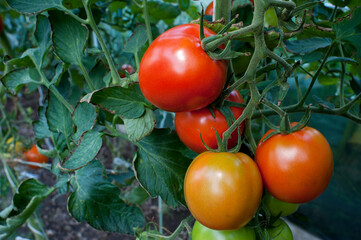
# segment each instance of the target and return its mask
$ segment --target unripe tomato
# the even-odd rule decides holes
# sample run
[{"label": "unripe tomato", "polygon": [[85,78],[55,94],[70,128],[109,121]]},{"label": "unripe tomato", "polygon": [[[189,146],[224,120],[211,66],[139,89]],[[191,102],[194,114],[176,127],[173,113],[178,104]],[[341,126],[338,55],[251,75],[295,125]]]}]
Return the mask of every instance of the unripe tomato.
[{"label": "unripe tomato", "polygon": [[15,144],[15,149],[14,146],[13,141],[14,141],[13,137],[11,137],[6,141],[7,142],[5,143],[9,145],[8,150],[8,152],[13,152],[19,155],[23,153],[24,149],[24,145],[19,141],[16,141]]},{"label": "unripe tomato", "polygon": [[268,209],[271,215],[276,217],[277,216],[283,217],[286,216],[290,215],[296,212],[299,206],[299,204],[287,203],[279,200],[267,192],[266,193],[263,199],[263,202]]},{"label": "unripe tomato", "polygon": [[256,240],[256,236],[254,230],[251,228],[246,228],[246,227],[235,230],[214,230],[206,227],[197,221],[195,221],[192,232],[192,240]]},{"label": "unripe tomato", "polygon": [[122,78],[126,77],[125,72],[129,72],[127,73],[132,74],[136,71],[135,70],[132,65],[128,64],[123,64],[121,67],[121,71],[119,72],[119,76]]},{"label": "unripe tomato", "polygon": [[209,152],[204,152],[196,157],[188,168],[185,178],[184,184],[185,200],[190,211],[197,221],[209,228],[216,230],[236,230],[246,225],[253,217],[259,205],[262,195],[262,179],[256,164],[250,157],[243,153],[231,153],[223,152],[219,153]]},{"label": "unripe tomato", "polygon": [[[37,163],[47,163],[48,161],[48,157],[43,155],[40,153],[39,153],[36,145],[33,145],[31,149],[25,152],[24,154],[27,161]],[[30,165],[30,167],[34,168],[35,169],[39,169],[40,167]]]},{"label": "unripe tomato", "polygon": [[[325,190],[331,179],[333,170],[333,155],[330,147],[325,137],[318,131],[310,127],[306,127],[298,131],[288,134],[277,134],[262,142],[265,137],[274,130],[268,131],[263,137],[256,150],[255,154],[255,158],[261,173],[266,188],[271,195],[282,201],[292,203],[303,203],[308,202],[316,198]],[[293,126],[297,123],[292,123]]]},{"label": "unripe tomato", "polygon": [[[214,101],[220,94],[224,86],[226,79],[226,74],[228,63],[223,60],[212,60],[202,48],[199,36],[199,25],[193,24],[184,24],[173,28],[160,35],[150,46],[147,50],[142,59],[139,70],[139,81],[141,90],[145,97],[153,104],[159,108],[170,112],[191,111],[205,107]],[[204,28],[206,37],[216,34],[211,30]]]},{"label": "unripe tomato", "polygon": [[[180,112],[175,114],[175,127],[178,135],[182,142],[193,151],[200,153],[207,150],[203,144],[200,135],[201,134],[204,142],[214,150],[218,147],[215,130],[219,133],[220,137],[229,128],[226,119],[220,110],[214,109],[213,110],[215,117],[213,116],[208,108],[201,108],[203,109],[189,112]],[[226,100],[238,103],[243,103],[243,100],[238,91],[234,90]],[[228,141],[228,150],[236,146],[238,141],[238,132],[235,130]],[[244,108],[234,107],[230,107],[233,114],[236,120],[242,113]],[[240,129],[240,133],[242,133],[244,129],[244,123],[242,122],[239,127]]]},{"label": "unripe tomato", "polygon": [[266,229],[270,237],[270,239],[275,240],[293,240],[293,235],[291,230],[285,221],[281,219],[279,219],[272,225],[275,227],[271,227]]}]

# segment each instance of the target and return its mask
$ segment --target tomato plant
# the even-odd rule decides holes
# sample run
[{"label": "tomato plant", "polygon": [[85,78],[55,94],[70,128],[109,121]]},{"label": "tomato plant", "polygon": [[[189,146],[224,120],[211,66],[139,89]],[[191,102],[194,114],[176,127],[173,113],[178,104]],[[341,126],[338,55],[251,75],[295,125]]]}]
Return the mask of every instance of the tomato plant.
[{"label": "tomato plant", "polygon": [[17,154],[19,155],[23,153],[24,151],[24,146],[21,141],[16,141],[14,145],[14,139],[15,138],[11,137],[6,141],[7,142],[5,143],[9,145],[8,150],[8,152],[12,152],[13,151]]},{"label": "tomato plant", "polygon": [[246,240],[256,240],[255,231],[251,228],[244,227],[236,230],[214,230],[206,227],[197,221],[196,220],[192,230],[192,240]]},{"label": "tomato plant", "polygon": [[251,220],[257,209],[261,199],[262,193],[262,180],[256,164],[250,157],[242,153],[220,153],[204,152],[195,158],[189,167],[186,174],[184,182],[184,190],[185,198],[188,207],[195,219],[205,226],[215,230],[234,230],[243,227]]},{"label": "tomato plant", "polygon": [[293,240],[293,235],[291,230],[285,221],[281,219],[278,219],[277,221],[273,223],[273,226],[266,229],[271,239],[276,240]]},{"label": "tomato plant", "polygon": [[[36,145],[33,145],[29,150],[24,153],[25,157],[26,160],[30,162],[39,163],[47,163],[48,161],[48,157],[40,153],[39,152]],[[31,165],[29,166],[35,169],[39,169],[41,167]]]},{"label": "tomato plant", "polygon": [[265,205],[269,211],[271,215],[275,217],[278,216],[282,217],[290,215],[296,212],[299,206],[299,204],[287,203],[279,200],[267,192],[266,193],[262,200]]},{"label": "tomato plant", "polygon": [[[185,24],[173,28],[160,35],[151,45],[147,50],[142,59],[139,70],[139,82],[143,95],[154,105],[163,110],[175,112],[196,110],[204,107],[211,103],[220,95],[226,80],[227,62],[222,60],[218,61],[213,60],[205,53],[200,44],[199,33],[199,26],[195,24]],[[206,28],[204,30],[206,36],[211,36],[216,33]]]},{"label": "tomato plant", "polygon": [[310,127],[306,127],[301,130],[288,134],[277,134],[264,141],[262,140],[274,130],[268,131],[258,145],[255,155],[255,159],[262,175],[263,181],[266,188],[273,196],[282,201],[292,203],[303,203],[308,202],[316,198],[325,190],[331,179],[333,171],[333,155],[330,147],[324,136],[318,131]]},{"label": "tomato plant", "polygon": [[[227,130],[229,126],[228,125],[225,116],[217,109],[212,109],[214,116],[213,116],[211,111],[207,108],[203,108],[195,111],[187,112],[179,112],[175,114],[175,127],[178,135],[183,143],[192,150],[198,153],[203,152],[207,150],[202,142],[203,138],[204,143],[211,148],[215,149],[218,147],[215,130],[222,136],[223,132]],[[243,103],[243,99],[237,90],[234,90],[227,99],[229,101],[239,103]],[[238,132],[236,129],[232,134],[228,141],[228,149],[235,147],[238,141]],[[243,108],[237,107],[230,107],[235,120],[243,113]],[[242,134],[244,127],[244,123],[242,122],[239,127],[239,133]],[[202,138],[201,140],[200,134]]]}]

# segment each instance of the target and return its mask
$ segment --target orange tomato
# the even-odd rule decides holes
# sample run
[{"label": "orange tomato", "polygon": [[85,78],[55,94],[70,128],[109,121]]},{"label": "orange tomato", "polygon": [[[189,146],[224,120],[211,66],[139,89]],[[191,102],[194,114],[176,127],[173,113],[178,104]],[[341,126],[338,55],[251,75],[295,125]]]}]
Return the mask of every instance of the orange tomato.
[{"label": "orange tomato", "polygon": [[259,205],[262,195],[262,179],[256,164],[250,157],[242,153],[231,153],[223,152],[219,153],[205,152],[195,158],[188,169],[185,178],[184,185],[185,199],[189,209],[196,220],[206,227],[216,230],[236,230],[246,225],[253,217]]},{"label": "orange tomato", "polygon": [[[24,154],[27,161],[37,163],[47,163],[48,161],[48,157],[43,155],[40,153],[39,153],[36,145],[33,145],[31,149],[25,152]],[[34,168],[35,169],[39,169],[40,167],[30,165],[30,167]]]}]

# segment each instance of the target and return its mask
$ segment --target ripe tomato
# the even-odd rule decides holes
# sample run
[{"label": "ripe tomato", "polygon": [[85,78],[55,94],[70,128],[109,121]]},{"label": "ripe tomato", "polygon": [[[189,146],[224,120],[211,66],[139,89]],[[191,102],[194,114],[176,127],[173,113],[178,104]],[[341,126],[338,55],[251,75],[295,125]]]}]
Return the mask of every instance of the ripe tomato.
[{"label": "ripe tomato", "polygon": [[[201,140],[200,134],[202,135],[202,139],[207,145],[213,149],[215,149],[218,147],[215,130],[222,136],[223,132],[225,132],[229,127],[224,116],[220,110],[213,109],[215,116],[214,118],[213,116],[208,108],[202,108],[202,109],[190,112],[180,112],[175,114],[175,127],[178,135],[182,142],[188,147],[192,150],[198,153],[202,152],[207,151]],[[243,103],[243,100],[239,92],[235,90],[230,95],[226,100],[238,103]],[[237,145],[238,138],[238,134],[237,130],[235,130],[228,141],[228,148],[230,149]],[[236,120],[242,113],[244,108],[235,107],[231,107],[231,110]],[[244,125],[243,121],[240,125],[240,133],[243,133]]]},{"label": "ripe tomato", "polygon": [[[207,7],[204,14],[206,15],[210,15],[212,16],[214,12],[214,5],[213,0]],[[232,0],[231,6],[233,5],[233,1]],[[251,0],[252,4],[254,0]]]},{"label": "ripe tomato", "polygon": [[119,76],[122,78],[126,77],[125,73],[123,72],[129,72],[127,73],[132,74],[136,71],[135,70],[132,65],[128,64],[123,64],[121,67],[121,71],[119,72]]},{"label": "ripe tomato", "polygon": [[266,229],[270,237],[270,239],[275,240],[293,240],[293,235],[291,230],[287,224],[286,222],[281,219],[279,219],[272,225],[275,227],[271,227]]},{"label": "ripe tomato", "polygon": [[264,195],[263,201],[266,206],[270,212],[271,215],[274,216],[278,216],[282,217],[290,215],[297,211],[299,204],[287,203],[279,200],[267,192],[266,191],[265,197]]},{"label": "ripe tomato", "polygon": [[262,195],[262,179],[256,164],[250,157],[243,153],[231,153],[223,152],[219,153],[209,152],[204,152],[196,157],[188,168],[185,178],[184,185],[185,199],[189,209],[192,214],[200,223],[209,228],[216,230],[236,230],[246,225],[253,217],[259,205]]},{"label": "ripe tomato", "polygon": [[[24,154],[27,161],[37,163],[47,163],[48,161],[48,157],[43,155],[40,153],[39,153],[36,145],[33,145],[31,149],[25,152]],[[35,169],[39,169],[40,167],[30,165],[30,167],[34,168]]]},{"label": "ripe tomato", "polygon": [[325,190],[331,179],[333,170],[333,157],[331,149],[325,137],[318,131],[310,127],[306,127],[301,130],[290,134],[277,134],[263,142],[262,141],[272,130],[268,131],[263,137],[256,150],[255,158],[261,173],[266,188],[273,196],[282,201],[292,203],[303,203],[308,202],[316,198]]},{"label": "ripe tomato", "polygon": [[193,227],[192,234],[192,240],[256,240],[256,236],[254,230],[251,228],[246,228],[246,227],[235,230],[213,230],[204,226],[200,223],[196,221]]},{"label": "ripe tomato", "polygon": [[[223,60],[216,61],[211,59],[202,48],[199,37],[199,25],[193,24],[184,24],[173,28],[160,35],[150,46],[142,58],[139,70],[139,81],[141,90],[145,97],[153,104],[159,108],[170,112],[191,111],[196,110],[204,107],[210,104],[218,97],[222,90],[226,80],[226,74],[228,63]],[[211,30],[204,28],[206,37],[216,34]]]}]

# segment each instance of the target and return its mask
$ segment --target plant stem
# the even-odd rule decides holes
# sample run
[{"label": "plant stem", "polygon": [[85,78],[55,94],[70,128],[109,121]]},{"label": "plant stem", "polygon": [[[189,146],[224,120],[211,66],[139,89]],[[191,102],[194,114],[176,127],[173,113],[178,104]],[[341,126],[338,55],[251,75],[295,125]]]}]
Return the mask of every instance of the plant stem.
[{"label": "plant stem", "polygon": [[334,42],[333,42],[328,49],[326,54],[323,60],[319,66],[316,72],[313,76],[310,84],[307,90],[307,91],[301,100],[297,105],[300,106],[302,106],[305,102],[308,96],[312,89],[314,84],[322,70],[322,69],[325,64],[327,60],[327,59],[331,53],[332,50],[334,45]]},{"label": "plant stem", "polygon": [[256,142],[255,141],[254,137],[252,133],[251,123],[251,119],[247,119],[245,122],[245,134],[246,138],[248,141],[250,145],[252,152],[255,153],[257,146]]},{"label": "plant stem", "polygon": [[54,85],[50,85],[49,87],[49,91],[53,94],[54,94],[57,99],[66,107],[71,114],[73,113],[74,109],[74,108],[71,104],[67,102],[63,96],[62,96],[58,90]]},{"label": "plant stem", "polygon": [[[344,90],[345,71],[345,63],[343,62],[341,62],[341,68],[340,85],[340,97],[339,95],[340,101],[340,107],[341,107],[345,105]],[[339,50],[341,54],[341,57],[344,57],[344,54],[343,49],[341,44],[339,44]]]},{"label": "plant stem", "polygon": [[107,61],[110,68],[112,77],[115,82],[121,82],[120,77],[113,61],[113,60],[101,35],[98,27],[95,22],[92,12],[89,5],[86,0],[83,0],[83,3],[87,16],[86,24],[87,22],[91,27],[95,33],[96,35],[100,45],[103,51]]},{"label": "plant stem", "polygon": [[147,0],[143,0],[143,13],[146,26],[147,33],[149,46],[151,44],[153,40],[152,37],[151,24],[150,26],[149,13],[147,4]]},{"label": "plant stem", "polygon": [[226,24],[230,21],[231,15],[231,0],[214,0],[214,13],[213,20],[218,20],[223,18]]},{"label": "plant stem", "polygon": [[92,92],[95,91],[95,88],[89,76],[89,75],[82,62],[80,58],[80,60],[78,62],[80,68],[86,81]]},{"label": "plant stem", "polygon": [[11,57],[12,59],[15,56],[8,39],[6,35],[5,31],[2,31],[0,34],[0,43],[5,52],[5,54]]}]

